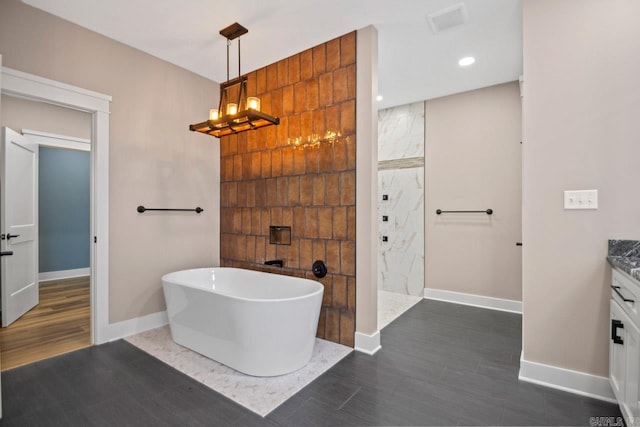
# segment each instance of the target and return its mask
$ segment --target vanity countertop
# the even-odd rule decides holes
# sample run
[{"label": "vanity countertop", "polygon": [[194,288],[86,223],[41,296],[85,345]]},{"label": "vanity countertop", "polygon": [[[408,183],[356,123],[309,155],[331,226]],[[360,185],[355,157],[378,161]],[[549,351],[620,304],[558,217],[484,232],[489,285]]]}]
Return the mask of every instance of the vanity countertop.
[{"label": "vanity countertop", "polygon": [[640,241],[632,240],[609,240],[609,249],[607,259],[612,266],[615,267],[628,274],[636,280],[640,281]]}]

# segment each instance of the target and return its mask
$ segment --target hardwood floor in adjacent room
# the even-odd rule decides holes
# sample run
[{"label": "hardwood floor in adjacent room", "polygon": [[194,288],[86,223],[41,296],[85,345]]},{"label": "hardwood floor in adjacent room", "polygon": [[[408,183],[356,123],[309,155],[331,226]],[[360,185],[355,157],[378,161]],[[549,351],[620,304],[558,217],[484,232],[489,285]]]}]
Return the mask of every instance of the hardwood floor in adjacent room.
[{"label": "hardwood floor in adjacent room", "polygon": [[39,304],[16,321],[7,328],[0,328],[0,364],[3,371],[65,353],[83,348],[91,345],[90,326],[90,285],[89,276],[76,278],[41,282],[39,294],[40,300]]}]

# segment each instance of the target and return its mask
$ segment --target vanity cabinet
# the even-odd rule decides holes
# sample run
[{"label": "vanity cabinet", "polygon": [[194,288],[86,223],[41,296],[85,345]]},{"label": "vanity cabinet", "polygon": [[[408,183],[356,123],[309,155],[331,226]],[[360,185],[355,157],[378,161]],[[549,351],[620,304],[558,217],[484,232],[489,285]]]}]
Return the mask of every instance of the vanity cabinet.
[{"label": "vanity cabinet", "polygon": [[611,385],[627,425],[633,425],[634,418],[638,420],[640,416],[640,394],[639,390],[640,368],[640,313],[637,308],[640,303],[640,283],[626,275],[614,269],[612,275],[610,310],[610,342],[609,377]]}]

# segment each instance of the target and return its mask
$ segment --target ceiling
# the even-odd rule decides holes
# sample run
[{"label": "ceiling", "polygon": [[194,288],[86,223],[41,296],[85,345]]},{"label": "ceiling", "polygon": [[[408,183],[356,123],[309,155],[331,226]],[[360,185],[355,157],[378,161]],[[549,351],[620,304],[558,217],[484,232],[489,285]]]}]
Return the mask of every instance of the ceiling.
[{"label": "ceiling", "polygon": [[[351,31],[373,24],[379,31],[379,93],[384,96],[378,107],[384,108],[475,89],[518,79],[522,71],[522,0],[285,0],[22,0],[26,3],[218,82],[226,81],[225,39],[217,32],[233,22],[239,22],[250,30],[242,39],[242,73],[247,72],[277,61]],[[469,15],[466,23],[435,34],[428,24],[426,15],[463,2]],[[477,60],[472,66],[460,68],[457,61],[464,56],[474,56]],[[235,45],[231,48],[231,78],[237,75]]]}]

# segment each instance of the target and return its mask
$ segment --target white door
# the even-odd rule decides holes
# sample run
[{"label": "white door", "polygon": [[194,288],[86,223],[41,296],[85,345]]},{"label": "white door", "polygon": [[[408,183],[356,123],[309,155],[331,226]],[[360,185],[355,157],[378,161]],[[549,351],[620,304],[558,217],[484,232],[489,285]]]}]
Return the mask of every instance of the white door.
[{"label": "white door", "polygon": [[3,127],[0,157],[1,179],[1,222],[0,239],[2,251],[12,251],[12,256],[2,256],[1,281],[1,291],[2,327],[6,327],[39,303],[38,280],[38,246],[37,242],[38,228],[37,190],[38,182],[38,145],[30,141],[25,137],[10,129]]}]

